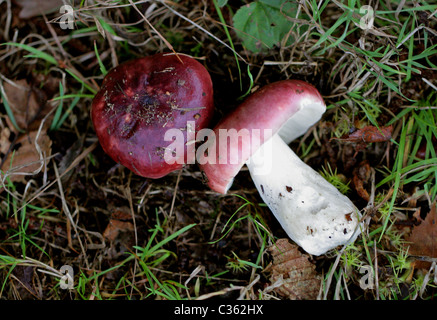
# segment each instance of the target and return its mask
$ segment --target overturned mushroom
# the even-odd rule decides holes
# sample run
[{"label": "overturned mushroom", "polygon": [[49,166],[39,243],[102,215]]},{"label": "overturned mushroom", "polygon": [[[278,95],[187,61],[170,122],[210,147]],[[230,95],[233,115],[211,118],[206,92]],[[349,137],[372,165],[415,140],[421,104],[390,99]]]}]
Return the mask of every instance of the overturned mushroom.
[{"label": "overturned mushroom", "polygon": [[[337,246],[354,240],[358,234],[359,212],[350,200],[329,183],[319,174],[306,164],[288,147],[288,143],[305,133],[312,125],[319,121],[326,108],[321,96],[315,88],[305,82],[294,80],[286,80],[273,83],[262,88],[253,94],[214,128],[214,133],[207,142],[215,145],[214,153],[209,152],[207,162],[200,166],[206,176],[211,189],[223,194],[227,193],[233,182],[234,178],[245,163],[248,167],[252,178],[261,197],[271,210],[289,236],[306,251],[311,254],[320,255]],[[242,133],[236,137],[244,141],[239,144],[220,137],[226,129]],[[265,130],[264,135],[252,134],[255,130]],[[234,160],[238,154],[238,161]]]},{"label": "overturned mushroom", "polygon": [[[189,133],[205,127],[212,117],[213,107],[212,81],[208,72],[200,63],[187,55],[167,53],[135,59],[124,63],[111,70],[106,76],[100,90],[93,100],[91,114],[95,130],[103,150],[115,161],[123,165],[140,176],[151,178],[160,178],[173,171],[182,168],[183,164],[194,163],[195,154],[186,151],[190,146]],[[184,139],[172,142],[166,139],[165,133],[170,129],[176,129],[183,133]],[[170,144],[176,149],[184,151],[174,155],[172,161],[167,161],[166,152],[172,154],[174,150],[168,150]]]}]

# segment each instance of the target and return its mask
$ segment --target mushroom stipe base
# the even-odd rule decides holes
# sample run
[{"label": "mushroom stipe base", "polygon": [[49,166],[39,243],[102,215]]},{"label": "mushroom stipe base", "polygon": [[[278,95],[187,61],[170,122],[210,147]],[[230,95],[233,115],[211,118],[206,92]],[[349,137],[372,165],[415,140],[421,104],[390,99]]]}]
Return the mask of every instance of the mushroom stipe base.
[{"label": "mushroom stipe base", "polygon": [[[290,238],[298,244],[307,252],[314,255],[321,255],[334,248],[350,241],[354,241],[358,234],[355,232],[359,225],[359,212],[350,199],[342,194],[319,174],[300,159],[277,134],[276,134],[255,152],[247,163],[252,178],[262,199],[268,206]],[[269,156],[264,152],[264,147],[274,152]],[[266,168],[271,168],[270,172],[261,174],[256,172],[265,172]]]}]

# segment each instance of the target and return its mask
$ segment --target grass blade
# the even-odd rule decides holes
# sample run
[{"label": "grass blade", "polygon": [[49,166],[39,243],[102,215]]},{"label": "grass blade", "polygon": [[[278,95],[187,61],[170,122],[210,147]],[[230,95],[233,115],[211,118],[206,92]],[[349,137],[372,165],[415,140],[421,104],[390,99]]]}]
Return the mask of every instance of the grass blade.
[{"label": "grass blade", "polygon": [[58,63],[56,59],[44,52],[34,48],[28,45],[19,43],[8,42],[3,44],[4,45],[8,45],[15,46],[30,52],[33,54],[32,57],[34,57],[42,59],[52,64],[57,65],[58,65]]}]

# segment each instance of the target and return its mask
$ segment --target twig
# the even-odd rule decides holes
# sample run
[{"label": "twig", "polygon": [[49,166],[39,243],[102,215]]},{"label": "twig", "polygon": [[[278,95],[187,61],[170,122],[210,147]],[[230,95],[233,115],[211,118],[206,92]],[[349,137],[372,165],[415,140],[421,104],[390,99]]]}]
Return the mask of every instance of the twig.
[{"label": "twig", "polygon": [[374,275],[375,273],[374,283],[376,287],[376,300],[379,300],[379,285],[378,268],[378,259],[376,243],[378,242],[374,241],[374,255],[375,259],[374,268]]},{"label": "twig", "polygon": [[173,213],[175,203],[178,187],[179,182],[180,180],[182,169],[180,169],[178,174],[174,190],[172,201],[169,214],[169,217],[171,217]]},{"label": "twig", "polygon": [[137,7],[132,1],[133,0],[129,0],[129,2],[134,8],[141,16],[144,20],[149,26],[161,39],[165,44],[177,57],[180,61],[182,63],[183,63],[171,44],[160,34],[158,30],[155,29],[155,28],[149,21],[145,16]]},{"label": "twig", "polygon": [[[215,36],[207,30],[199,25],[193,21],[187,18],[183,15],[176,11],[172,8],[162,1],[161,2],[161,3],[176,15],[190,23],[198,28],[207,34],[211,37],[219,42],[234,52],[243,62],[247,63],[245,59],[239,54],[232,49],[233,48]],[[132,0],[128,0],[130,1]]]},{"label": "twig", "polygon": [[[98,144],[97,140],[89,147],[82,152],[70,165],[62,174],[60,174],[59,178],[61,178],[71,170],[77,166],[87,155],[95,149]],[[20,207],[18,211],[19,211],[39,197],[41,193],[42,193],[48,189],[52,186],[58,181],[56,180],[53,181],[47,185],[43,186],[36,194],[36,195]]]},{"label": "twig", "polygon": [[[53,163],[54,170],[55,172],[56,180],[58,183],[61,200],[63,209],[68,219],[73,227],[77,236],[82,252],[84,256],[84,260],[88,269],[90,269],[85,249],[82,242],[81,237],[79,236],[77,227],[72,217],[69,209],[66,203],[62,184],[58,169],[56,163]],[[71,249],[75,250],[74,249],[71,244]]]},{"label": "twig", "polygon": [[[131,175],[129,175],[129,179],[128,184],[124,192],[128,200],[132,218],[134,230],[135,246],[135,256],[138,256],[138,239],[136,223],[135,215],[133,205],[132,196],[130,186]],[[130,295],[132,298],[134,287],[136,270],[138,262],[138,259],[135,259],[135,261],[134,265],[132,283]]]}]

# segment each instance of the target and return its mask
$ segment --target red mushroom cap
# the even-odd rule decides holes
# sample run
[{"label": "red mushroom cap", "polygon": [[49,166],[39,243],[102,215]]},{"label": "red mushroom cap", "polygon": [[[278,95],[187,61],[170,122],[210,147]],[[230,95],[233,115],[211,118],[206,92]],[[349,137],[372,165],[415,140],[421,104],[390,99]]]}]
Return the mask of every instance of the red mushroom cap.
[{"label": "red mushroom cap", "polygon": [[[123,165],[140,176],[151,178],[159,178],[183,166],[179,160],[169,165],[164,158],[165,149],[174,141],[164,141],[165,132],[170,129],[180,129],[184,135],[184,157],[187,157],[187,121],[194,121],[194,131],[205,127],[211,119],[213,110],[213,91],[211,78],[206,69],[197,61],[187,55],[167,53],[135,59],[124,63],[111,70],[106,76],[99,91],[95,97],[92,104],[91,116],[97,136],[104,151],[115,161]],[[184,159],[183,163],[190,163],[193,159]]]},{"label": "red mushroom cap", "polygon": [[[221,121],[213,130],[216,143],[216,158],[200,165],[201,169],[207,178],[209,187],[214,191],[225,194],[232,184],[234,178],[245,163],[258,148],[274,134],[279,134],[286,143],[301,135],[318,120],[325,110],[325,105],[319,92],[312,86],[304,81],[294,80],[282,80],[265,86],[254,93],[250,96],[232,112]],[[238,132],[242,132],[242,143],[220,144],[220,129],[234,129]],[[311,112],[297,121],[290,121],[299,111],[310,105],[315,106],[316,113]],[[264,129],[271,129],[271,134],[263,135]],[[254,129],[260,130],[260,134],[251,135]],[[239,161],[234,161],[237,154]],[[292,138],[284,137],[281,133]],[[231,148],[237,146],[237,150]]]}]

